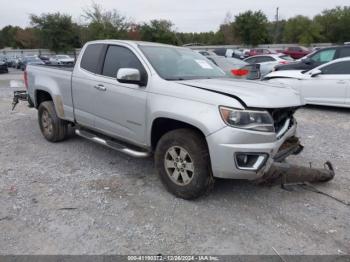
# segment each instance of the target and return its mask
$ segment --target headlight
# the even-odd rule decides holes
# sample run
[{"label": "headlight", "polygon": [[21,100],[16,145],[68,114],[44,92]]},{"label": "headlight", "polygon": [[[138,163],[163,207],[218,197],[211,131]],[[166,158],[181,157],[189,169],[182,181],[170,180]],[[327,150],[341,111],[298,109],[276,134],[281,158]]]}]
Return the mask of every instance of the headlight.
[{"label": "headlight", "polygon": [[264,111],[256,111],[242,110],[225,107],[220,107],[220,113],[225,123],[230,126],[238,128],[258,131],[267,132],[275,132],[274,122],[271,116],[268,112]]}]

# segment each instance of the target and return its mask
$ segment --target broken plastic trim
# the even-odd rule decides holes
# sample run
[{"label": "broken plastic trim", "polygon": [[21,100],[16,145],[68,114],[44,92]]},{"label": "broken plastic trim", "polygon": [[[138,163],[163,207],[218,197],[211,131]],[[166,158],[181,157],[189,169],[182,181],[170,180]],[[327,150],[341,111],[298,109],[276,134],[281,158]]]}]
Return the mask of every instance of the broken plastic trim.
[{"label": "broken plastic trim", "polygon": [[281,185],[303,183],[308,182],[312,183],[321,182],[327,182],[331,180],[335,177],[335,174],[333,166],[328,160],[324,165],[324,168],[319,168],[305,167],[291,164],[287,163],[273,163],[270,169],[263,177],[255,181],[259,184],[274,185]]}]

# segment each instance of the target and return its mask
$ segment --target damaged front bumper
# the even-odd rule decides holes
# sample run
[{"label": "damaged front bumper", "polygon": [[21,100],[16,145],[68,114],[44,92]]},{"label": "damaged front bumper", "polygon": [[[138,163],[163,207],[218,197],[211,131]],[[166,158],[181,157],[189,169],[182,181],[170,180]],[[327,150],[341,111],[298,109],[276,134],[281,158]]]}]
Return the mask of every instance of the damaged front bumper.
[{"label": "damaged front bumper", "polygon": [[330,162],[326,162],[323,168],[316,168],[299,166],[290,164],[284,161],[289,155],[296,155],[302,152],[303,148],[299,140],[296,136],[296,122],[283,136],[276,140],[276,135],[272,133],[268,133],[249,131],[245,131],[229,128],[225,128],[207,137],[207,141],[209,148],[211,159],[213,175],[218,178],[252,180],[260,184],[279,184],[283,185],[288,184],[310,182],[326,182],[332,180],[335,175],[334,168]]},{"label": "damaged front bumper", "polygon": [[295,122],[279,139],[275,133],[267,133],[255,131],[251,131],[226,127],[208,136],[207,141],[211,158],[211,164],[214,177],[220,178],[233,179],[255,180],[260,178],[269,171],[273,163],[277,162],[281,162],[290,155],[300,153],[303,148],[300,143],[299,139],[295,137],[297,126]]},{"label": "damaged front bumper", "polygon": [[302,146],[300,141],[298,137],[292,136],[294,137],[291,137],[284,142],[277,153],[273,158],[275,162],[283,162],[288,156],[293,155],[297,155],[301,153],[303,151],[304,147],[305,146]]}]

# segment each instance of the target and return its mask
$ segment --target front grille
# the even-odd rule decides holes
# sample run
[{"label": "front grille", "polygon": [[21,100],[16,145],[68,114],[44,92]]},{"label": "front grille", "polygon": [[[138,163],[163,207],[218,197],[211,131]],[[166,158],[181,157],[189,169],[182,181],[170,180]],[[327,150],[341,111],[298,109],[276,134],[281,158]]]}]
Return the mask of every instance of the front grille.
[{"label": "front grille", "polygon": [[[293,116],[297,108],[296,108],[292,107],[294,108],[289,108],[273,109],[269,110],[270,113],[274,121],[275,132],[278,133],[279,133],[285,124],[288,119],[289,119],[293,120]],[[291,120],[290,127],[294,124]]]}]

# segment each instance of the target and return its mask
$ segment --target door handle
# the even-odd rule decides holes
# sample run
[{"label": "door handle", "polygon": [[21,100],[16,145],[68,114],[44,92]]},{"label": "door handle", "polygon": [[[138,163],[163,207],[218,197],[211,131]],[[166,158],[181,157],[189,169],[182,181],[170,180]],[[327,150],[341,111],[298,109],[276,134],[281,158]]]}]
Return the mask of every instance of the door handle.
[{"label": "door handle", "polygon": [[345,84],[347,82],[344,80],[341,80],[337,81],[337,84]]},{"label": "door handle", "polygon": [[100,91],[106,91],[107,89],[104,85],[100,84],[96,85],[95,84],[94,88]]}]

